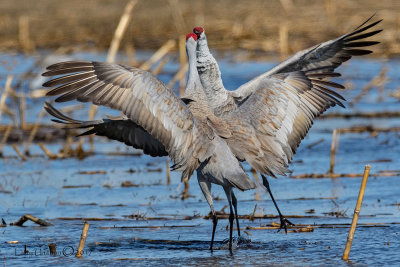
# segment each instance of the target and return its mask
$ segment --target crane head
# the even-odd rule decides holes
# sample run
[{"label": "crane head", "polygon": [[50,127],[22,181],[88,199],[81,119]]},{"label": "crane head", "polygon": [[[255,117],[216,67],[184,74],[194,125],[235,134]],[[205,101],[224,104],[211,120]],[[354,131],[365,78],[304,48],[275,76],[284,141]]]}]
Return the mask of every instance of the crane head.
[{"label": "crane head", "polygon": [[193,38],[196,42],[197,40],[197,35],[193,33],[189,33],[186,37],[186,41],[187,40],[190,38]]},{"label": "crane head", "polygon": [[205,30],[201,27],[196,27],[193,29],[193,33],[197,35],[197,38],[200,38],[200,36],[204,31]]}]

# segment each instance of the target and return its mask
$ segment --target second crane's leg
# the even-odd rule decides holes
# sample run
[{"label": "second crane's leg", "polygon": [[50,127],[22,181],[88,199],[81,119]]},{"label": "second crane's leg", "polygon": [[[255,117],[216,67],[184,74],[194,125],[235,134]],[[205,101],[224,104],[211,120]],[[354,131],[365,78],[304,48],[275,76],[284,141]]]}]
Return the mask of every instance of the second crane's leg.
[{"label": "second crane's leg", "polygon": [[232,238],[233,229],[233,225],[234,217],[232,205],[232,188],[225,188],[224,186],[224,189],[228,199],[230,211],[229,218],[230,229],[229,244],[229,249],[232,254],[232,244],[233,236]]},{"label": "second crane's leg", "polygon": [[240,229],[238,217],[237,206],[237,200],[235,196],[233,190],[232,193],[232,203],[234,208],[236,221],[237,225],[238,236],[240,237]]},{"label": "second crane's leg", "polygon": [[287,224],[291,225],[295,225],[294,224],[285,218],[281,213],[278,207],[270,189],[269,183],[267,179],[264,175],[261,175],[263,180],[263,184],[266,188],[271,197],[272,200],[277,210],[280,217],[281,224],[279,229],[278,232],[282,229],[286,230],[285,231],[286,234],[287,232]]},{"label": "second crane's leg", "polygon": [[203,178],[201,174],[198,173],[197,178],[198,176],[198,181],[201,189],[210,207],[212,215],[213,222],[213,226],[211,242],[210,248],[211,252],[213,251],[213,247],[214,239],[216,228],[218,222],[218,218],[217,217],[213,206],[213,202],[211,192],[210,193],[211,187],[211,183],[210,183]]}]

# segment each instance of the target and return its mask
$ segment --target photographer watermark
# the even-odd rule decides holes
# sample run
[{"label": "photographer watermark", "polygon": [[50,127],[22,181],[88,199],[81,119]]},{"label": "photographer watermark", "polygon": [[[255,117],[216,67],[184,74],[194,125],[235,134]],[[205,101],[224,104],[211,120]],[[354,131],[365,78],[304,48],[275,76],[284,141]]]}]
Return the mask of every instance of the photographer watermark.
[{"label": "photographer watermark", "polygon": [[[14,251],[14,255],[17,256],[26,256],[30,257],[43,256],[62,256],[67,257],[74,256],[78,253],[78,248],[71,246],[65,246],[60,249],[60,248],[57,249],[54,243],[52,243],[48,245],[49,246],[44,245],[37,247],[30,248],[25,245],[24,248],[19,249],[15,248]],[[81,250],[79,254],[81,255],[85,255],[90,256],[91,252],[90,248],[89,250]]]}]

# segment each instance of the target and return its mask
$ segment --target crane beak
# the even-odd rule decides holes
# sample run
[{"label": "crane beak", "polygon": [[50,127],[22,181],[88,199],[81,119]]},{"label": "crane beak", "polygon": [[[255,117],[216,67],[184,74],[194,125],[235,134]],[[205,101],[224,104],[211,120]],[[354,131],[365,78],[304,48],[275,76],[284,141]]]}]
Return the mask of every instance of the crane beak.
[{"label": "crane beak", "polygon": [[198,40],[200,38],[201,32],[198,30],[194,30],[194,32],[197,36]]}]

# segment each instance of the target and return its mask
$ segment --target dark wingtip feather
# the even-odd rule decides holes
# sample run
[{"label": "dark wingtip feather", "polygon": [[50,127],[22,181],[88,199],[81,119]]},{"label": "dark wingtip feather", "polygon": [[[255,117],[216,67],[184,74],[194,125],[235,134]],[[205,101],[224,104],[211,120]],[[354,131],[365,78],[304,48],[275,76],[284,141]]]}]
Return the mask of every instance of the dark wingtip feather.
[{"label": "dark wingtip feather", "polygon": [[52,89],[46,93],[46,96],[54,96],[60,94],[58,93],[59,91],[59,87]]},{"label": "dark wingtip feather", "polygon": [[373,13],[373,15],[372,15],[365,21],[360,25],[353,30],[353,31],[357,31],[358,30],[366,24],[374,17],[375,17],[376,13],[377,12]]},{"label": "dark wingtip feather", "polygon": [[359,42],[352,42],[346,43],[345,42],[344,47],[363,47],[376,45],[380,43],[379,41],[361,41]]},{"label": "dark wingtip feather", "polygon": [[378,30],[362,34],[350,37],[350,38],[347,37],[345,38],[346,42],[350,42],[356,40],[362,39],[365,38],[370,37],[379,33],[384,30],[381,29],[379,30]]},{"label": "dark wingtip feather", "polygon": [[55,101],[59,103],[61,102],[65,102],[73,100],[77,98],[77,95],[72,92],[71,93],[67,93],[62,95],[55,100]]},{"label": "dark wingtip feather", "polygon": [[346,108],[343,103],[339,101],[337,104],[341,107],[344,108]]},{"label": "dark wingtip feather", "polygon": [[378,24],[383,20],[381,19],[362,28],[354,31],[347,36],[352,36],[364,31],[365,31],[373,27]]},{"label": "dark wingtip feather", "polygon": [[357,49],[348,49],[346,50],[350,55],[355,56],[360,56],[370,54],[373,52],[371,50]]},{"label": "dark wingtip feather", "polygon": [[62,124],[69,124],[67,122],[56,119],[51,119],[51,121]]},{"label": "dark wingtip feather", "polygon": [[51,71],[48,71],[43,73],[42,72],[41,76],[48,77],[49,76],[53,76],[48,73]]},{"label": "dark wingtip feather", "polygon": [[65,124],[71,123],[69,124],[78,124],[82,123],[82,121],[76,120],[69,117],[65,115],[58,110],[48,102],[46,101],[44,105],[45,110],[52,116],[63,121],[61,122]]},{"label": "dark wingtip feather", "polygon": [[60,103],[66,102],[74,99],[67,99],[63,96],[65,95],[61,96],[55,99],[55,102]]},{"label": "dark wingtip feather", "polygon": [[53,80],[49,80],[51,81],[48,81],[42,84],[43,87],[51,87],[53,82]]}]

